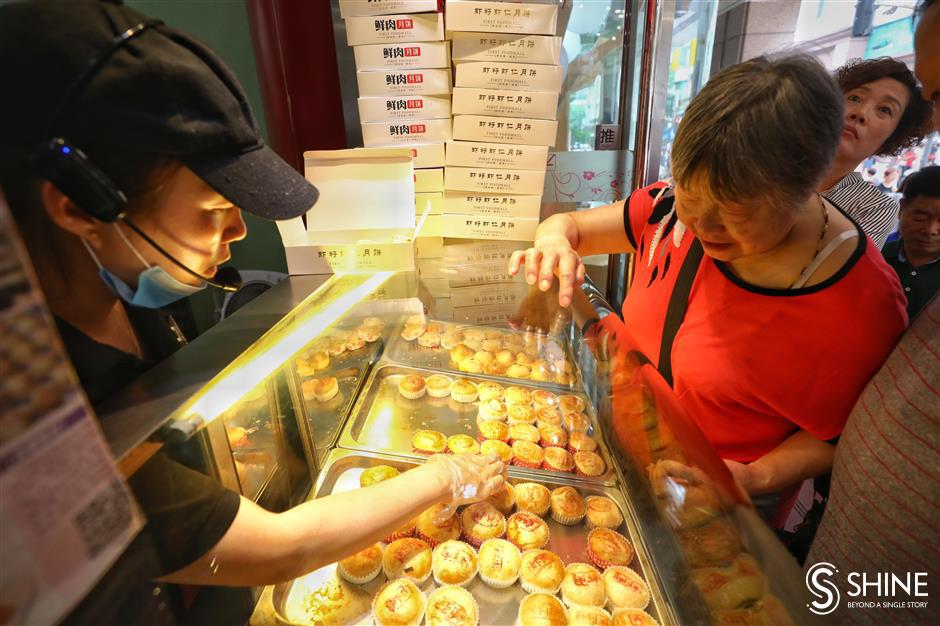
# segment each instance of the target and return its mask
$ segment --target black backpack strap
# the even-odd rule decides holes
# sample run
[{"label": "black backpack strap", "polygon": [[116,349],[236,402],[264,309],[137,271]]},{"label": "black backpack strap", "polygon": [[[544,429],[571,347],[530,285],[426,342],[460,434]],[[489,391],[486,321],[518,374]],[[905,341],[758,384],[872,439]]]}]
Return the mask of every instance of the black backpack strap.
[{"label": "black backpack strap", "polygon": [[673,386],[671,352],[676,335],[687,311],[690,292],[703,256],[703,249],[699,240],[695,237],[679,271],[666,313],[659,355],[659,365],[658,370],[669,385]]}]

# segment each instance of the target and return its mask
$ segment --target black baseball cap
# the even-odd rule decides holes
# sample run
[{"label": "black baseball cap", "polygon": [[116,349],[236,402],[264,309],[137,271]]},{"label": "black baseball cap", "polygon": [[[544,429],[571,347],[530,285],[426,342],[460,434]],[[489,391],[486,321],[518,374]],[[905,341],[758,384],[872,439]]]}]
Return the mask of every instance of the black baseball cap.
[{"label": "black baseball cap", "polygon": [[300,216],[316,203],[318,191],[264,143],[244,92],[233,73],[208,47],[182,32],[162,24],[145,30],[115,51],[73,99],[66,96],[94,61],[102,57],[120,34],[152,19],[116,2],[93,0],[26,0],[0,5],[0,82],[4,95],[0,99],[0,144],[39,145],[61,135],[81,149],[83,140],[105,149],[109,147],[177,159],[233,204],[259,217],[277,220]]}]

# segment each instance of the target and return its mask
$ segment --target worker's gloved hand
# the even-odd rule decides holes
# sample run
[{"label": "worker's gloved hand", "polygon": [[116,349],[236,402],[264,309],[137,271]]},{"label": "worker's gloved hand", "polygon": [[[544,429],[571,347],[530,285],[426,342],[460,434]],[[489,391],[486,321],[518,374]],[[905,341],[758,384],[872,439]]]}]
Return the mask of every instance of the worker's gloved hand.
[{"label": "worker's gloved hand", "polygon": [[453,515],[459,506],[483,500],[497,493],[503,488],[505,467],[503,462],[495,455],[452,455],[438,454],[430,457],[427,463],[433,467],[450,488],[450,500],[441,512],[439,519],[445,519]]}]

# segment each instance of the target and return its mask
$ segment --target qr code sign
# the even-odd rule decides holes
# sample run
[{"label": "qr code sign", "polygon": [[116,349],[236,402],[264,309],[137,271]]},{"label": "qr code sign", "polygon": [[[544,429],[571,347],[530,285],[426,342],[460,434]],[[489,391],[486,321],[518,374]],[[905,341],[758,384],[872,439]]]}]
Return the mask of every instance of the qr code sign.
[{"label": "qr code sign", "polygon": [[81,535],[90,556],[94,557],[112,541],[122,534],[132,522],[132,513],[128,495],[120,479],[115,479],[109,485],[93,498],[91,502],[75,516],[74,522]]}]

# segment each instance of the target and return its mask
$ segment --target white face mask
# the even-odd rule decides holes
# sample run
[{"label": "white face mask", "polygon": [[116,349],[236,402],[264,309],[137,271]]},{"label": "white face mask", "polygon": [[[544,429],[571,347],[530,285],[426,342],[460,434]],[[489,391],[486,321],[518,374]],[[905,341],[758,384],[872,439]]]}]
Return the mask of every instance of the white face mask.
[{"label": "white face mask", "polygon": [[135,306],[154,309],[160,308],[207,288],[205,282],[198,286],[189,285],[178,280],[161,267],[149,264],[127,238],[116,222],[113,225],[124,242],[146,268],[138,275],[136,291],[103,266],[87,242],[82,238],[82,243],[99,269],[99,276],[114,294],[127,303]]}]

